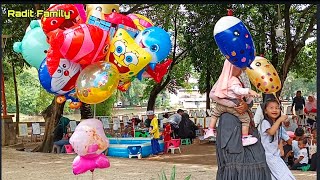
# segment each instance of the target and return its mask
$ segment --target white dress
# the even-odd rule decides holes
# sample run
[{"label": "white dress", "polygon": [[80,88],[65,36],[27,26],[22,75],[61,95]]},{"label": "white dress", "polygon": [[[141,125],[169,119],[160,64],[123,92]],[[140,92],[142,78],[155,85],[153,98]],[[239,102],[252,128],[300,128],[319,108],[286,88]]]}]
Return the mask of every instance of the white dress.
[{"label": "white dress", "polygon": [[261,140],[263,146],[265,150],[266,158],[267,163],[271,172],[272,179],[275,180],[295,180],[295,178],[283,160],[280,155],[280,151],[278,147],[279,139],[279,134],[278,130],[277,132],[274,136],[274,141],[270,142],[272,137],[266,132],[271,127],[270,123],[266,120],[263,120],[259,129],[260,130]]}]

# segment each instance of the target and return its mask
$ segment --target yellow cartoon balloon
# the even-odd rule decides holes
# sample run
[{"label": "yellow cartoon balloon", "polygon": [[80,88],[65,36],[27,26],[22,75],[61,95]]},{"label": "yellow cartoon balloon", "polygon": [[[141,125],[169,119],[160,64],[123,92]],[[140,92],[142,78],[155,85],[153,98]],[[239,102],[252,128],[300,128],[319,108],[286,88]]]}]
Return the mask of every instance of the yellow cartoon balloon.
[{"label": "yellow cartoon balloon", "polygon": [[76,82],[76,90],[77,96],[80,100],[80,101],[84,102],[88,104],[96,104],[104,101],[110,97],[117,87],[119,83],[119,74],[116,67],[112,64],[107,62],[101,62],[101,61],[90,65],[83,69],[80,74]]},{"label": "yellow cartoon balloon", "polygon": [[113,12],[118,12],[119,14],[119,5],[117,4],[86,4],[86,11],[88,19],[89,22],[90,16],[94,16],[100,19],[105,20],[104,16],[105,14],[109,14]]},{"label": "yellow cartoon balloon", "polygon": [[275,93],[280,90],[281,86],[281,82],[277,72],[272,64],[266,59],[264,57],[256,56],[254,61],[252,62],[250,66],[252,69],[247,68],[246,71],[252,84],[260,91],[267,94]]},{"label": "yellow cartoon balloon", "polygon": [[106,61],[110,62],[116,66],[119,72],[120,76],[120,80],[123,82],[127,82],[131,80],[137,74],[151,61],[152,57],[149,53],[139,46],[129,34],[123,29],[118,29],[115,35],[110,44],[110,47],[106,57]]}]

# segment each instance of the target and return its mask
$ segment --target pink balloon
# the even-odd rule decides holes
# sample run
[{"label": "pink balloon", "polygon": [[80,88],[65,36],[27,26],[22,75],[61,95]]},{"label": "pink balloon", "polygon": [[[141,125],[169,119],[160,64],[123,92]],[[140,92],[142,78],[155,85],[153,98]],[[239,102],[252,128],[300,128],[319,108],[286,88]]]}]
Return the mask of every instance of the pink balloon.
[{"label": "pink balloon", "polygon": [[81,18],[83,21],[84,22],[86,22],[87,18],[86,12],[84,8],[84,5],[82,4],[74,4],[78,10],[79,13]]},{"label": "pink balloon", "polygon": [[102,169],[111,167],[110,166],[110,163],[107,157],[103,154],[98,155],[94,154],[91,154],[83,156],[78,156],[74,159],[73,164],[73,173],[76,175],[84,173],[88,171],[89,169],[92,173],[96,168]]}]

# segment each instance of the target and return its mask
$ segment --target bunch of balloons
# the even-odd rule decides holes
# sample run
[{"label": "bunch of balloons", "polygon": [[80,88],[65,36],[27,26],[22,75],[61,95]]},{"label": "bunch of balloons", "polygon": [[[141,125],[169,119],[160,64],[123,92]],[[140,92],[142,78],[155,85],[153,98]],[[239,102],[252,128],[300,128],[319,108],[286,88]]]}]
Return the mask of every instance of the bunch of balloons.
[{"label": "bunch of balloons", "polygon": [[82,4],[51,4],[47,11],[62,11],[70,14],[68,17],[42,17],[41,20],[35,20],[31,22],[22,41],[14,43],[14,51],[22,54],[27,63],[38,69],[40,83],[48,92],[58,96],[57,102],[61,103],[71,99],[70,108],[79,108],[82,102],[90,104],[96,104],[104,101],[110,97],[116,89],[123,91],[128,90],[132,81],[136,78],[140,80],[144,77],[150,77],[159,83],[167,72],[172,60],[166,59],[171,50],[171,43],[170,36],[164,29],[154,26],[151,20],[144,16],[139,14],[132,14],[126,15],[119,13],[119,5],[115,4],[87,4],[86,7]]},{"label": "bunch of balloons", "polygon": [[256,56],[254,44],[251,35],[246,27],[243,22],[239,19],[235,17],[230,15],[231,16],[226,16],[219,19],[214,28],[214,37],[217,44],[220,50],[227,60],[239,68],[244,69],[253,85],[260,91],[267,94],[275,93],[281,89],[281,82],[277,72],[271,63],[266,59],[260,56]]}]

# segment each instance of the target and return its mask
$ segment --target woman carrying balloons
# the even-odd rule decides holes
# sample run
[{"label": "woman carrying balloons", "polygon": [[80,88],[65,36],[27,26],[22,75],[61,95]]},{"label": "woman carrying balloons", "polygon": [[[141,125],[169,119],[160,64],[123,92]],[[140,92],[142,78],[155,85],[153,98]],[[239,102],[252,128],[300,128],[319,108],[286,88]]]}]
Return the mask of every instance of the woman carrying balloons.
[{"label": "woman carrying balloons", "polygon": [[[211,123],[210,121],[210,126],[204,137],[207,138],[214,135],[213,129],[215,128],[218,117],[223,113],[226,112],[230,113],[238,117],[242,123],[242,140],[243,146],[248,146],[256,143],[258,139],[249,135],[249,126],[250,118],[249,113],[240,114],[233,108],[239,103],[238,100],[244,98],[244,96],[253,97],[259,96],[256,92],[248,88],[243,88],[243,86],[239,79],[240,74],[241,76],[242,70],[237,67],[232,65],[228,60],[226,60],[221,74],[218,80],[211,90],[210,97],[216,96],[216,97],[224,99],[230,99],[225,104],[217,103],[215,108],[213,109],[212,118]],[[248,98],[248,101],[252,101],[252,98]]]}]

